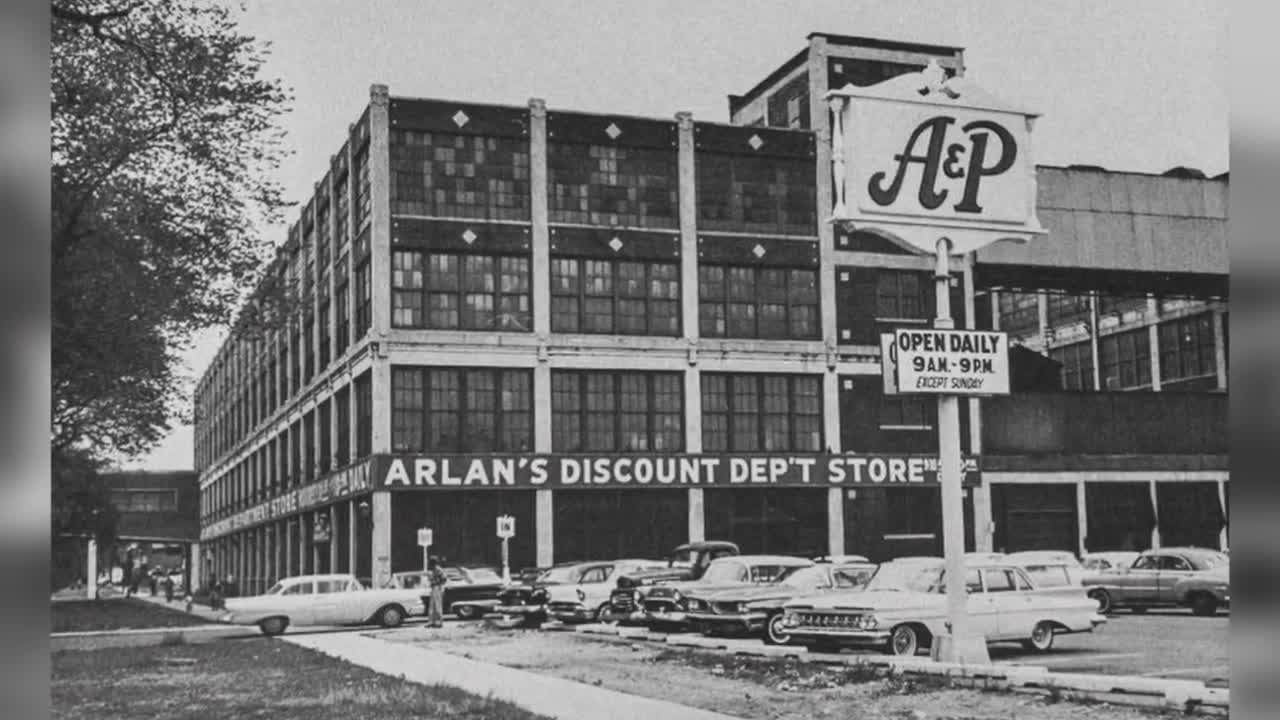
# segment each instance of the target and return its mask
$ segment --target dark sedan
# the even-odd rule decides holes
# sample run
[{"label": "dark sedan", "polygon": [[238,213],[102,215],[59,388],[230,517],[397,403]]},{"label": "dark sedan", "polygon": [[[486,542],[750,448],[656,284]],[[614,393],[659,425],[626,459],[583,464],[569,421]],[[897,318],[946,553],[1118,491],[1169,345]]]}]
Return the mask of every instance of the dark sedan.
[{"label": "dark sedan", "polygon": [[[444,590],[443,609],[445,613],[455,612],[461,619],[480,617],[490,608],[498,604],[498,596],[503,587],[502,578],[495,568],[484,566],[452,566],[442,568],[447,580]],[[426,573],[422,571],[400,572],[394,575],[396,586],[407,588],[427,587]],[[429,604],[429,594],[424,594],[424,603]]]}]

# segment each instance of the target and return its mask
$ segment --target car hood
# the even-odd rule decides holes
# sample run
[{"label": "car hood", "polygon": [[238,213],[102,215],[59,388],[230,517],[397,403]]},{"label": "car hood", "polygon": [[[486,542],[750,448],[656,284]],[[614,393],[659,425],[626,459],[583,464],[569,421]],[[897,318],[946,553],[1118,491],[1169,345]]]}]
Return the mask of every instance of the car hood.
[{"label": "car hood", "polygon": [[1209,569],[1195,572],[1190,575],[1190,579],[1195,580],[1214,582],[1229,582],[1230,576],[1230,572],[1228,567],[1217,567]]},{"label": "car hood", "polygon": [[[705,599],[717,602],[751,602],[771,600],[784,601],[797,596],[812,594],[821,594],[823,591],[806,591],[790,586],[778,584],[772,585],[741,587],[710,593]],[[699,597],[703,597],[704,593],[695,593]]]},{"label": "car hood", "polygon": [[851,590],[839,591],[806,595],[792,599],[785,606],[789,608],[796,608],[866,610],[888,611],[893,610],[912,610],[945,604],[945,596],[939,594],[908,591],[893,591],[883,590],[873,591]]},{"label": "car hood", "polygon": [[725,590],[754,588],[759,586],[753,583],[732,582],[720,583],[708,583],[701,581],[687,581],[665,583],[649,590],[648,594],[658,597],[665,595],[669,595],[671,591],[679,591],[682,595],[702,597]]},{"label": "car hood", "polygon": [[688,580],[692,578],[693,572],[691,568],[669,567],[667,568],[657,568],[649,570],[639,570],[628,573],[618,578],[616,587],[625,588],[674,581]]}]

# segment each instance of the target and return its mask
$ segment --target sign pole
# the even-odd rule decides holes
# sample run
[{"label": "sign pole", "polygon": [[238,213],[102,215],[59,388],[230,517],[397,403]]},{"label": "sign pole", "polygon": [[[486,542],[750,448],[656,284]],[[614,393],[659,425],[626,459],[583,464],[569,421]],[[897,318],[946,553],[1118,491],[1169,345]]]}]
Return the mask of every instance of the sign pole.
[{"label": "sign pole", "polygon": [[510,585],[511,581],[510,577],[509,560],[509,538],[504,537],[502,540],[502,581],[504,585]]},{"label": "sign pole", "polygon": [[[941,487],[942,523],[945,564],[945,580],[949,634],[935,640],[932,653],[936,661],[985,664],[990,662],[985,639],[970,632],[967,608],[967,594],[965,578],[963,500],[959,415],[959,396],[952,394],[938,396],[939,453],[939,480]],[[944,236],[937,241],[935,273],[936,317],[934,327],[940,329],[950,329],[954,327],[950,306],[950,281],[949,260],[951,241]]]}]

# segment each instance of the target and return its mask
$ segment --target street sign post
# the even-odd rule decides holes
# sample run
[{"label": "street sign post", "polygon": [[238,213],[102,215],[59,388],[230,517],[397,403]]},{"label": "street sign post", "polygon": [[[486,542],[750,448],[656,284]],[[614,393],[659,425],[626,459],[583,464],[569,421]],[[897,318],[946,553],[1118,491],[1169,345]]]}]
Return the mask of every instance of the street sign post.
[{"label": "street sign post", "polygon": [[424,572],[428,569],[429,563],[429,549],[433,542],[433,530],[430,528],[418,528],[417,535],[417,544],[422,547],[423,557],[423,568]]},{"label": "street sign post", "polygon": [[502,576],[504,585],[510,584],[509,551],[509,541],[515,534],[515,520],[514,516],[508,515],[501,515],[497,517],[496,530],[497,537],[501,538],[502,544]]},{"label": "street sign post", "polygon": [[966,336],[952,345],[954,324],[950,308],[951,255],[967,255],[999,239],[1023,242],[1045,234],[1036,216],[1036,176],[1030,136],[1036,114],[1007,104],[961,77],[948,78],[934,60],[921,72],[899,76],[870,87],[845,86],[826,95],[832,115],[833,221],[849,229],[873,233],[917,254],[934,254],[936,313],[933,330],[917,328],[895,331],[892,341],[882,336],[881,347],[883,370],[886,394],[930,394],[938,397],[939,464],[948,615],[947,630],[932,642],[932,657],[943,661],[980,664],[990,663],[985,638],[970,631],[966,605],[962,479],[959,422],[959,397],[1008,393],[1007,348],[1003,339]]}]

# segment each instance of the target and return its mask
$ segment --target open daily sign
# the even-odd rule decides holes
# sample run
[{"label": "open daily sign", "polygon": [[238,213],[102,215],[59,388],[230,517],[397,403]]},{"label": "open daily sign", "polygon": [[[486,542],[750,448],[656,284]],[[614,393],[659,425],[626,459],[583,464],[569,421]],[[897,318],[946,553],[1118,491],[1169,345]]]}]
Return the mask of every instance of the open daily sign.
[{"label": "open daily sign", "polygon": [[891,351],[896,367],[898,393],[952,395],[1009,395],[1009,358],[1006,333],[1000,332],[961,330],[918,329],[895,329]]}]

